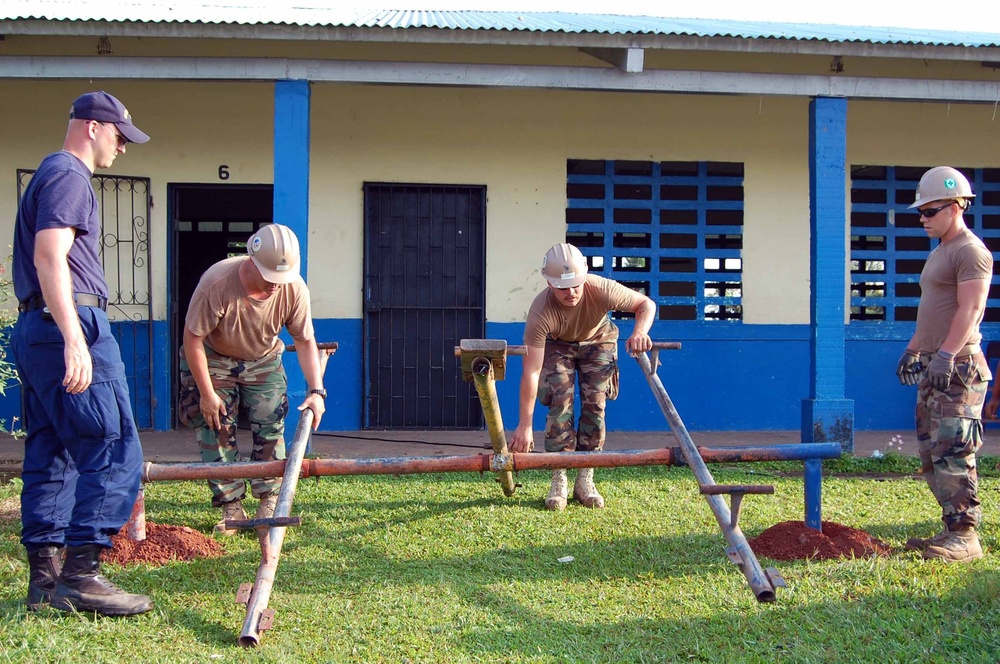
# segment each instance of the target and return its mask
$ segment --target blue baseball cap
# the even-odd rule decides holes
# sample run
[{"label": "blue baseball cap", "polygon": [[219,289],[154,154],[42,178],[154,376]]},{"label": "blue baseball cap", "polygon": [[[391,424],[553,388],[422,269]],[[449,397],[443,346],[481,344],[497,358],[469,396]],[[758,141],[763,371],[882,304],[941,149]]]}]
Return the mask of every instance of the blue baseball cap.
[{"label": "blue baseball cap", "polygon": [[70,113],[70,119],[90,120],[114,124],[127,140],[134,143],[144,143],[150,140],[149,136],[140,130],[133,124],[130,113],[124,105],[113,96],[103,91],[85,93],[74,101]]}]

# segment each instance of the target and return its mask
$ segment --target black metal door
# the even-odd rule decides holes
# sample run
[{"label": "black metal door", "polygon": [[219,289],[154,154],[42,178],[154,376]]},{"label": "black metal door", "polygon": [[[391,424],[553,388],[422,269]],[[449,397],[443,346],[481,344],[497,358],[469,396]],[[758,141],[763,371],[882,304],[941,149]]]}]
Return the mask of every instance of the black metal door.
[{"label": "black metal door", "polygon": [[[155,402],[152,365],[153,321],[152,312],[150,244],[150,178],[94,174],[91,181],[97,195],[101,219],[101,257],[109,290],[108,315],[112,330],[120,346],[130,392],[134,418],[139,429],[152,429]],[[18,169],[17,173],[18,187],[18,201],[35,171]]]},{"label": "black metal door", "polygon": [[464,381],[453,348],[464,338],[483,338],[485,322],[485,186],[365,183],[364,338],[365,342],[364,427],[370,429],[482,429],[482,411],[473,385]]}]

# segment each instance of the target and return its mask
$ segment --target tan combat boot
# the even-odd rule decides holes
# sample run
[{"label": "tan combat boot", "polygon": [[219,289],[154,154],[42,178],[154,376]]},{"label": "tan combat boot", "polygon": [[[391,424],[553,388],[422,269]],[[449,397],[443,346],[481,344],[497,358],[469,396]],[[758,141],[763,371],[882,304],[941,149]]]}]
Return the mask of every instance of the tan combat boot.
[{"label": "tan combat boot", "polygon": [[952,531],[941,541],[929,546],[924,550],[923,557],[928,560],[937,559],[946,562],[964,562],[982,558],[983,553],[977,533],[973,528]]},{"label": "tan combat boot", "polygon": [[215,524],[214,531],[219,534],[226,536],[234,536],[238,531],[237,529],[227,529],[225,521],[230,520],[247,520],[247,514],[243,508],[241,500],[235,500],[228,503],[224,503],[222,506],[223,515],[221,520]]},{"label": "tan combat boot", "polygon": [[561,511],[565,509],[567,504],[567,477],[565,468],[557,470],[553,470],[550,491],[545,501],[545,505],[548,510]]},{"label": "tan combat boot", "polygon": [[268,519],[273,517],[278,497],[277,493],[271,493],[261,498],[260,503],[255,515],[255,519]]},{"label": "tan combat boot", "polygon": [[929,538],[921,538],[913,537],[908,539],[903,547],[907,550],[922,552],[930,546],[941,543],[949,536],[949,530],[945,527],[942,531]]},{"label": "tan combat boot", "polygon": [[582,504],[587,507],[599,509],[604,508],[605,504],[604,500],[597,490],[593,482],[593,468],[583,468],[578,471],[574,487],[574,498]]}]

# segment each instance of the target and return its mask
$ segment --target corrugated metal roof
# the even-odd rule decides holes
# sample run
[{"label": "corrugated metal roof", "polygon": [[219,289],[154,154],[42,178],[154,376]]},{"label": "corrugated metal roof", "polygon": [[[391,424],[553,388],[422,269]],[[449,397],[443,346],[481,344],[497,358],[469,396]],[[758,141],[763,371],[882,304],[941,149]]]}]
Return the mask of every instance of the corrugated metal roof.
[{"label": "corrugated metal roof", "polygon": [[866,26],[763,22],[544,12],[378,10],[343,8],[318,8],[244,4],[231,6],[222,4],[178,5],[146,3],[34,0],[6,0],[0,7],[0,20],[23,20],[139,22],[382,28],[397,29],[428,28],[448,30],[501,31],[622,35],[673,35],[838,42],[976,47],[1000,46],[1000,34]]}]

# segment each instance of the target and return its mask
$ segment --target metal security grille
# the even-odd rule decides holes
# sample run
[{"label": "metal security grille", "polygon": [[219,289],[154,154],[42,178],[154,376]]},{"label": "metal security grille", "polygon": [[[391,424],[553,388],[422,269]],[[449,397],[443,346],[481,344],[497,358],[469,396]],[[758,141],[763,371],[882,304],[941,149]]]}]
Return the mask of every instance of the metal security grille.
[{"label": "metal security grille", "polygon": [[[851,321],[914,321],[920,296],[919,277],[928,254],[938,244],[928,238],[916,214],[907,208],[914,200],[917,183],[928,167],[851,166]],[[977,195],[964,217],[969,228],[981,238],[994,255],[995,271],[1000,270],[997,253],[1000,249],[1000,169],[962,168]],[[990,290],[985,321],[1000,321],[1000,294],[994,284]]]},{"label": "metal security grille", "polygon": [[742,304],[743,164],[723,162],[660,162],[569,159],[567,163],[567,241],[578,246],[587,257],[592,271],[620,282],[651,297],[657,303],[660,320],[742,320]]},{"label": "metal security grille", "polygon": [[[153,425],[152,314],[150,248],[150,178],[104,175],[92,175],[92,184],[98,199],[101,218],[101,257],[109,290],[108,316],[114,334],[120,346],[127,376],[134,417],[139,429],[150,429]],[[18,201],[35,171],[18,169],[17,173]]]},{"label": "metal security grille", "polygon": [[483,338],[485,322],[485,186],[439,186],[365,183],[364,320],[365,364],[364,427],[369,428],[404,429],[477,429],[483,426],[482,411],[473,385],[464,381],[453,349],[464,338]]}]

